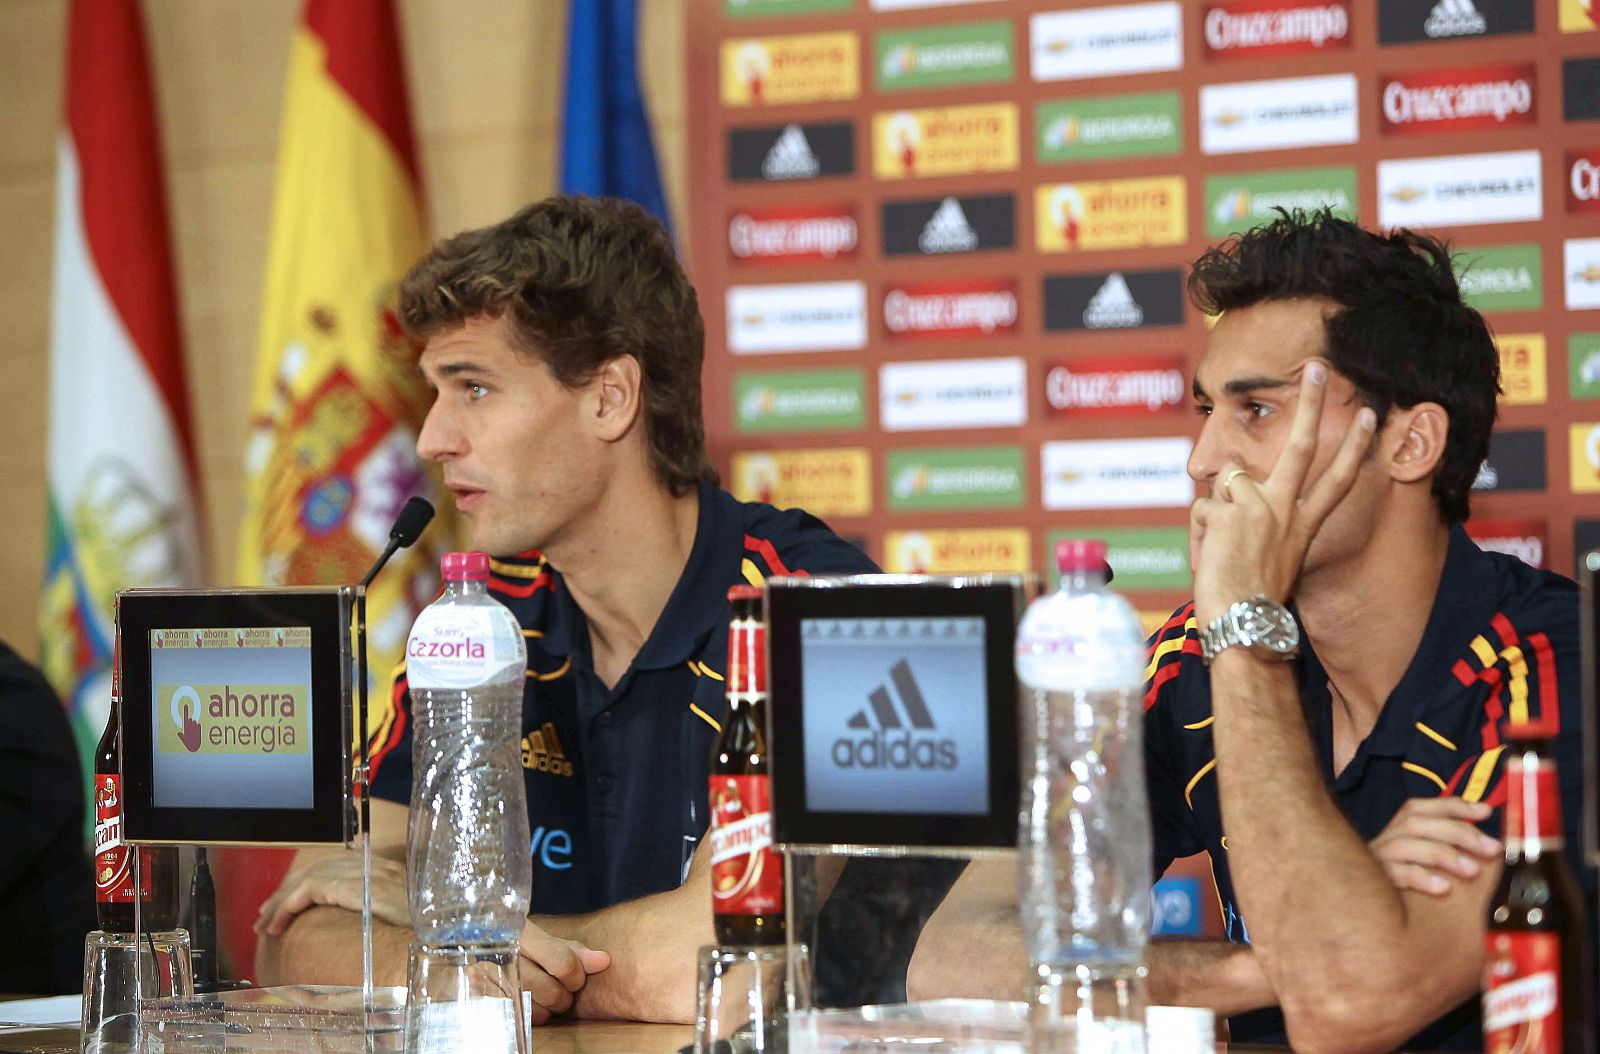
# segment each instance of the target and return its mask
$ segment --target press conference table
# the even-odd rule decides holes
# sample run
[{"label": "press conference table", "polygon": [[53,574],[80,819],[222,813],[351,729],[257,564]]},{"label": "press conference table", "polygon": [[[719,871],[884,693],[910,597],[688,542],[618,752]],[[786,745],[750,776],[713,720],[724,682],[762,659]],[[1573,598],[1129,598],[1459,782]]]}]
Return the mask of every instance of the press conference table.
[{"label": "press conference table", "polygon": [[[693,1030],[691,1026],[599,1021],[564,1021],[537,1027],[533,1033],[532,1054],[672,1054],[692,1041]],[[77,1054],[79,1048],[77,1032],[63,1029],[37,1029],[17,1032],[0,1032],[0,1054]],[[1290,1054],[1288,1048],[1224,1044],[1218,1043],[1218,1053]]]},{"label": "press conference table", "polygon": [[[686,1025],[609,1021],[558,1021],[534,1028],[531,1054],[672,1054],[693,1041],[693,1027]],[[80,1037],[75,1030],[36,1028],[14,1030],[0,1029],[0,1054],[78,1054]],[[1217,1043],[1217,1054],[1293,1054],[1287,1047]],[[10,998],[29,998],[0,994],[0,1007]],[[0,1021],[5,1019],[4,1011],[0,1008]]]}]

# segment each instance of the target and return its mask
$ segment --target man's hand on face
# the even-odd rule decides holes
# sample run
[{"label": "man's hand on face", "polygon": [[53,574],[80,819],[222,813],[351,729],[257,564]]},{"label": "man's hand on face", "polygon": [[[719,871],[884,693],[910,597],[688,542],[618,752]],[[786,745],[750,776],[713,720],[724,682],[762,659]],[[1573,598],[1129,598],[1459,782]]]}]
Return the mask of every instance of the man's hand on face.
[{"label": "man's hand on face", "polygon": [[1446,896],[1458,882],[1476,877],[1485,866],[1502,857],[1502,844],[1475,827],[1493,812],[1488,805],[1451,796],[1409,799],[1369,847],[1397,889],[1414,891],[1438,897]]},{"label": "man's hand on face", "polygon": [[590,949],[578,942],[555,937],[531,922],[526,923],[520,941],[520,985],[531,993],[533,1005],[532,1024],[544,1024],[552,1015],[565,1012],[572,1007],[576,993],[583,987],[589,976],[607,969],[611,961],[608,953]]},{"label": "man's hand on face", "polygon": [[[289,874],[280,887],[261,907],[253,929],[259,935],[280,936],[296,916],[315,905],[334,906],[357,912],[362,910],[362,863],[358,854],[341,853],[320,859]],[[374,918],[399,926],[411,927],[405,865],[389,858],[374,856],[372,860],[372,909]]]},{"label": "man's hand on face", "polygon": [[1266,480],[1254,480],[1235,462],[1223,463],[1212,484],[1211,496],[1199,498],[1192,504],[1190,529],[1196,556],[1194,583],[1197,622],[1204,627],[1235,602],[1259,594],[1281,603],[1289,598],[1314,535],[1351,488],[1375,429],[1375,414],[1368,406],[1358,409],[1329,467],[1308,488],[1304,487],[1316,453],[1328,375],[1326,363],[1312,359],[1303,370],[1289,438]]}]

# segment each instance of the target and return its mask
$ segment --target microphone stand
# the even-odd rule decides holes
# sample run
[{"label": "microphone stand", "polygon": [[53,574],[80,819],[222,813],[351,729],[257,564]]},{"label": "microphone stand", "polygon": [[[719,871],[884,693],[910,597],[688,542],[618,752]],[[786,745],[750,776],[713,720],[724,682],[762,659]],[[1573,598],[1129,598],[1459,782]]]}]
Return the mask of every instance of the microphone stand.
[{"label": "microphone stand", "polygon": [[413,497],[407,503],[390,534],[387,544],[358,587],[356,597],[357,640],[358,758],[357,784],[360,788],[359,817],[363,872],[362,937],[363,980],[362,984],[365,1048],[370,1054],[375,1048],[370,1016],[374,1008],[372,941],[372,922],[370,824],[369,692],[366,638],[367,624],[367,589],[395,552],[414,543],[433,515],[433,507],[420,497]]}]

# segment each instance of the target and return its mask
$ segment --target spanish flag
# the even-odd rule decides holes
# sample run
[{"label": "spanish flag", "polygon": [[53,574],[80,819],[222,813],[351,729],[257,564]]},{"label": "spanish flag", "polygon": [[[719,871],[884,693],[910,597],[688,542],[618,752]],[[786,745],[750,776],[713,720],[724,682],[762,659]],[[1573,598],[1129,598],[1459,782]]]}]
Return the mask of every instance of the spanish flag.
[{"label": "spanish flag", "polygon": [[[396,314],[397,281],[427,247],[419,175],[395,14],[391,0],[308,0],[292,44],[248,440],[246,509],[241,529],[238,580],[247,586],[358,583],[387,541],[389,528],[408,497],[434,489],[415,454],[415,437],[430,400],[415,371],[415,350],[403,336]],[[399,659],[414,615],[437,593],[437,545],[448,534],[438,522],[420,544],[397,555],[369,592],[369,670],[376,681]],[[218,924],[224,955],[240,975],[251,971],[255,941],[250,925],[256,907],[277,886],[292,853],[230,851],[216,854],[216,884],[224,910]],[[369,723],[376,732],[393,718],[387,691],[372,692]]]},{"label": "spanish flag", "polygon": [[71,713],[82,756],[87,759],[104,726],[110,702],[114,594],[123,587],[199,585],[202,571],[194,445],[184,368],[161,151],[143,29],[137,0],[74,0],[68,14],[64,127],[59,138],[51,342],[48,455],[48,549],[39,615],[43,668]]},{"label": "spanish flag", "polygon": [[[415,439],[429,399],[415,372],[415,350],[402,334],[395,309],[398,280],[427,247],[420,197],[420,182],[395,14],[390,0],[308,0],[292,46],[247,447],[247,505],[241,529],[238,580],[251,586],[358,582],[384,546],[393,520],[410,495],[429,495],[433,485],[415,454]],[[436,593],[436,550],[421,544],[398,555],[369,594],[371,670],[380,677],[398,660],[413,617]],[[373,727],[385,720],[383,693],[374,693]],[[437,524],[431,538],[445,538]]]}]

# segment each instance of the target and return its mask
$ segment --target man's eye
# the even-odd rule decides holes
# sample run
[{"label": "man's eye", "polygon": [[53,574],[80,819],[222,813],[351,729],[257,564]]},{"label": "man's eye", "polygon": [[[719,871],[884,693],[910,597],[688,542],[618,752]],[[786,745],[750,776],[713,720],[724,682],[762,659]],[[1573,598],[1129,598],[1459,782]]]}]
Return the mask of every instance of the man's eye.
[{"label": "man's eye", "polygon": [[470,399],[477,400],[484,398],[489,392],[488,388],[481,384],[473,382],[467,385],[468,394]]},{"label": "man's eye", "polygon": [[1214,408],[1211,404],[1195,404],[1193,408],[1195,414],[1201,417],[1210,417]]},{"label": "man's eye", "polygon": [[1263,403],[1255,401],[1250,401],[1246,403],[1246,411],[1252,418],[1259,419],[1264,417],[1271,413],[1273,408]]}]

